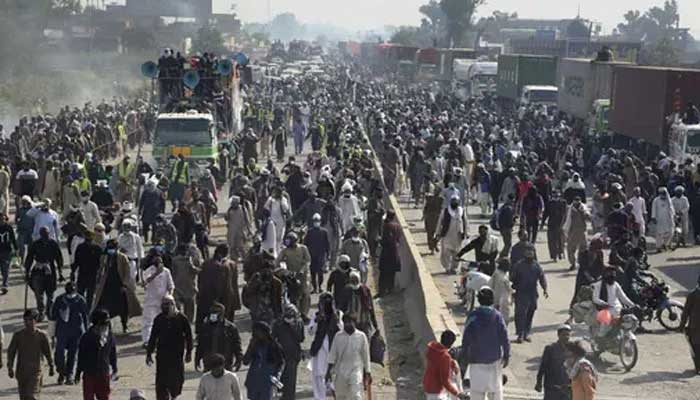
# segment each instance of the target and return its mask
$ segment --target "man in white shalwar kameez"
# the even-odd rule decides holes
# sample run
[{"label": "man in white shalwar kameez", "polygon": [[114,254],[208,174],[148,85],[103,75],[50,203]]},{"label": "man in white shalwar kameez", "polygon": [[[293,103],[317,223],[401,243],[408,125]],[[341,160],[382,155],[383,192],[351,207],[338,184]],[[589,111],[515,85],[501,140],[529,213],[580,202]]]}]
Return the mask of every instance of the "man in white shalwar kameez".
[{"label": "man in white shalwar kameez", "polygon": [[[323,326],[324,322],[327,327],[322,342],[315,355],[312,355],[308,365],[312,375],[312,385],[314,396],[314,400],[327,400],[327,393],[330,383],[326,383],[326,375],[328,368],[328,360],[332,339],[329,335],[336,330],[340,332],[343,328],[341,321],[343,313],[335,310],[333,306],[333,299],[332,295],[328,293],[324,293],[319,297],[318,312],[311,321],[308,328],[309,336],[313,337],[315,342],[318,333],[319,325]],[[337,321],[337,326],[334,325],[335,330],[332,330],[328,322],[333,320]],[[329,314],[336,314],[333,318]],[[315,346],[312,344],[312,352]],[[323,322],[319,319],[323,318]]]},{"label": "man in white shalwar kameez", "polygon": [[282,250],[284,236],[285,234],[286,223],[288,216],[291,216],[291,210],[288,199],[283,196],[280,189],[273,189],[273,194],[266,201],[264,208],[270,211],[270,217],[275,224],[276,242],[277,247],[276,252],[277,253]]},{"label": "man in white shalwar kameez", "polygon": [[328,359],[328,369],[326,375],[326,381],[330,381],[334,372],[335,400],[362,400],[365,382],[371,382],[369,351],[369,345],[366,335],[355,327],[354,319],[347,314],[343,316],[343,329],[335,335]]},{"label": "man in white shalwar kameez", "polygon": [[652,205],[651,221],[656,223],[655,237],[656,239],[656,248],[660,251],[665,250],[670,244],[672,240],[675,227],[675,211],[667,189],[663,187],[658,190],[658,196],[653,200]]},{"label": "man in white shalwar kameez", "polygon": [[450,203],[440,214],[436,231],[436,239],[441,239],[441,251],[440,258],[443,268],[449,273],[454,273],[456,269],[455,256],[462,247],[462,244],[468,232],[468,223],[466,210],[460,204],[459,196],[452,196]]},{"label": "man in white shalwar kameez", "polygon": [[640,237],[644,237],[646,233],[646,218],[647,212],[646,203],[645,199],[641,195],[641,190],[638,186],[633,189],[633,195],[627,203],[632,205],[632,213],[634,217],[639,229],[639,233]]},{"label": "man in white shalwar kameez", "polygon": [[124,220],[122,224],[123,232],[119,234],[117,240],[120,248],[128,258],[129,262],[131,277],[134,281],[138,281],[137,276],[140,262],[144,257],[143,239],[135,232],[137,228],[136,222],[129,218]]},{"label": "man in white shalwar kameez", "polygon": [[355,217],[359,217],[362,221],[362,212],[359,200],[352,192],[352,185],[347,181],[342,187],[342,194],[338,201],[338,205],[341,211],[341,220],[343,232],[346,232],[354,226],[354,221]]},{"label": "man in white shalwar kameez", "polygon": [[161,311],[161,306],[163,299],[166,295],[172,295],[174,288],[174,282],[171,274],[169,270],[165,268],[162,258],[159,255],[153,258],[153,264],[147,268],[144,274],[144,280],[143,285],[145,290],[143,306],[143,312],[142,339],[145,346],[148,343],[155,318]]},{"label": "man in white shalwar kameez", "polygon": [[497,267],[488,283],[489,287],[493,290],[495,301],[494,306],[501,314],[507,327],[510,316],[511,302],[513,291],[508,272],[509,264],[508,259],[503,259],[498,262]]},{"label": "man in white shalwar kameez", "polygon": [[677,186],[674,190],[674,196],[672,199],[672,204],[676,215],[680,215],[680,222],[682,234],[682,241],[684,245],[687,239],[689,232],[689,212],[690,206],[688,198],[684,195],[685,191],[683,186]]},{"label": "man in white shalwar kameez", "polygon": [[276,235],[277,228],[275,222],[271,219],[269,214],[269,210],[265,209],[264,211],[263,218],[260,229],[262,237],[261,238],[261,250],[266,251],[271,254],[276,258],[278,253],[277,238],[277,233]]}]

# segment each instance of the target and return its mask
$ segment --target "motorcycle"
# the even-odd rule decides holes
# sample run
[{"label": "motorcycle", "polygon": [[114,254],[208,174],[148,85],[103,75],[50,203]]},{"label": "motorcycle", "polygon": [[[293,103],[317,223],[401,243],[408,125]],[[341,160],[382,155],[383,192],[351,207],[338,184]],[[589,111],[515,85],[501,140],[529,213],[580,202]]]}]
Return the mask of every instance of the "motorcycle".
[{"label": "motorcycle", "polygon": [[684,307],[681,302],[669,298],[668,294],[669,290],[669,286],[663,281],[652,276],[650,283],[640,288],[639,293],[641,300],[640,302],[642,307],[638,316],[641,321],[650,321],[656,318],[662,326],[670,331],[680,331],[681,317]]},{"label": "motorcycle", "polygon": [[599,335],[599,330],[603,327],[597,320],[598,310],[591,300],[592,296],[592,289],[589,285],[581,288],[578,298],[578,302],[573,305],[571,312],[575,322],[588,324],[591,336],[586,339],[590,342],[594,357],[599,357],[604,351],[619,356],[621,362],[626,371],[632,370],[638,361],[639,352],[635,332],[639,326],[639,320],[634,314],[634,310],[628,309],[623,309],[620,318],[611,322],[610,330],[604,335]]},{"label": "motorcycle", "polygon": [[460,275],[458,281],[454,283],[456,293],[460,300],[461,305],[464,307],[466,314],[474,310],[476,294],[483,286],[487,285],[490,279],[490,276],[484,273],[480,272],[480,263],[458,259]]}]

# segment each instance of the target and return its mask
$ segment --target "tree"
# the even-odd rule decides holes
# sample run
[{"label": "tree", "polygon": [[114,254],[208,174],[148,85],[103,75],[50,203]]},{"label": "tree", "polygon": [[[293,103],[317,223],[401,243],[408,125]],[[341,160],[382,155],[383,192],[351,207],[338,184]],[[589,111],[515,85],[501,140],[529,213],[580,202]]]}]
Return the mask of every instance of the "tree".
[{"label": "tree", "polygon": [[672,41],[668,38],[662,38],[659,42],[652,46],[647,46],[643,48],[639,55],[638,60],[641,65],[662,66],[671,67],[678,66],[680,61],[678,48],[677,50]]},{"label": "tree", "polygon": [[509,22],[518,18],[518,12],[509,13],[504,11],[495,10],[491,16],[483,17],[477,22],[476,27],[477,32],[487,41],[497,43],[503,43],[503,39],[501,34],[501,30],[508,27]]},{"label": "tree", "polygon": [[290,41],[303,35],[303,25],[299,22],[294,14],[289,12],[276,15],[270,23],[269,28],[270,35],[272,39],[278,39],[286,41]]},{"label": "tree", "polygon": [[394,31],[389,41],[392,43],[404,45],[409,46],[420,46],[420,42],[422,41],[420,37],[420,28],[415,27],[411,26],[401,26]]},{"label": "tree", "polygon": [[460,47],[465,44],[465,33],[473,26],[473,17],[478,7],[484,4],[487,0],[440,0],[440,7],[446,16],[446,42],[452,47]]},{"label": "tree", "polygon": [[429,34],[432,38],[436,40],[440,39],[440,41],[444,40],[446,33],[446,23],[447,19],[445,14],[437,0],[430,0],[430,2],[419,7],[419,12],[425,16],[421,21],[421,28]]},{"label": "tree", "polygon": [[664,38],[667,32],[671,29],[675,28],[679,20],[678,6],[676,0],[666,0],[663,7],[652,7],[643,14],[638,10],[630,10],[624,16],[625,22],[618,24],[618,31],[629,40],[640,40],[655,43]]},{"label": "tree", "polygon": [[214,27],[210,25],[204,25],[199,28],[192,43],[192,50],[195,52],[200,52],[202,53],[207,52],[222,53],[226,51],[224,44],[224,39],[222,33]]}]

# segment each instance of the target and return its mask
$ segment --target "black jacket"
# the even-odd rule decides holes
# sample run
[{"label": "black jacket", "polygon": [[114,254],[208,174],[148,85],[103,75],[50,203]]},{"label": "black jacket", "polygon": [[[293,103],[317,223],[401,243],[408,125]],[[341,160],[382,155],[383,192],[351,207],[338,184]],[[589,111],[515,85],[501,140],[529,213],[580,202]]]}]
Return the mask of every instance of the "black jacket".
[{"label": "black jacket", "polygon": [[[228,320],[221,322],[213,323],[207,322],[202,324],[197,340],[197,347],[195,355],[195,363],[197,363],[211,354],[216,353],[222,354],[226,360],[225,367],[228,370],[233,370],[234,360],[238,362],[242,361],[242,351],[240,334],[235,324]],[[218,344],[217,349],[213,348],[215,340]]]},{"label": "black jacket", "polygon": [[99,338],[99,334],[94,326],[83,335],[79,343],[78,362],[76,376],[83,374],[91,376],[102,376],[110,374],[110,365],[112,370],[112,374],[116,374],[117,370],[117,364],[116,343],[111,331],[108,335],[106,344],[100,347]]}]

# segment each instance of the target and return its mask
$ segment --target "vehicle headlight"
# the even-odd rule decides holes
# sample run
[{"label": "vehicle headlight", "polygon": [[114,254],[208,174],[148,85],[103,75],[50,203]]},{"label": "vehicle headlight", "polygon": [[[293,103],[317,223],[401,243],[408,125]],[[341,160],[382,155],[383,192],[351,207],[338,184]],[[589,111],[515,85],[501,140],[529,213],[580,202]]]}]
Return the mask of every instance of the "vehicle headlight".
[{"label": "vehicle headlight", "polygon": [[639,325],[638,319],[633,315],[629,314],[624,316],[623,316],[621,320],[621,325],[622,329],[628,331],[632,331],[636,330]]}]

